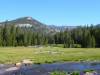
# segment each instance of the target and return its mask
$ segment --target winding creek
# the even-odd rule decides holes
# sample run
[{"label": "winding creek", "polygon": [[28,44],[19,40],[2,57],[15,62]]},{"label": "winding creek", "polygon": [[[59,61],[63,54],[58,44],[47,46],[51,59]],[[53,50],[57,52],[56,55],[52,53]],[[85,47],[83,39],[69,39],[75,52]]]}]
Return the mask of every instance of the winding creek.
[{"label": "winding creek", "polygon": [[27,66],[24,66],[24,65],[19,68],[20,69],[13,68],[13,69],[9,71],[9,68],[14,67],[14,65],[2,65],[1,63],[0,68],[0,75],[50,75],[50,72],[55,71],[64,71],[68,72],[77,71],[83,72],[85,70],[92,69],[90,70],[95,70],[97,73],[97,75],[100,75],[100,63],[99,62],[95,62],[94,64],[94,62],[90,63],[86,63],[85,61],[85,63],[73,62],[67,62],[65,63],[59,63],[45,64],[35,64]]}]

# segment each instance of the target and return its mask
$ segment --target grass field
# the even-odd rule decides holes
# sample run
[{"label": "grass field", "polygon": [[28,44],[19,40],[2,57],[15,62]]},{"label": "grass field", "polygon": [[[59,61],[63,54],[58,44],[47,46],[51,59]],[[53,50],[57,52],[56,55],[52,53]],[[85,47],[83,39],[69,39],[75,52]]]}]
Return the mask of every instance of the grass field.
[{"label": "grass field", "polygon": [[98,48],[68,48],[52,47],[42,47],[38,48],[26,47],[3,47],[5,48],[1,47],[0,50],[0,63],[7,64],[15,63],[20,61],[24,59],[30,59],[34,62],[32,63],[50,63],[54,62],[69,61],[90,61],[94,60],[92,61],[98,60],[99,62],[100,58],[100,49]]}]

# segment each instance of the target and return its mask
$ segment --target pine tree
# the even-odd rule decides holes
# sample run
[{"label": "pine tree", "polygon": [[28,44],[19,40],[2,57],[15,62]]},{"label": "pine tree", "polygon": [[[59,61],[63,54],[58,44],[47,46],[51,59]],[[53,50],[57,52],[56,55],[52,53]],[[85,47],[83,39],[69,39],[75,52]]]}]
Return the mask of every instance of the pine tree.
[{"label": "pine tree", "polygon": [[0,31],[0,45],[1,47],[3,42],[2,31],[3,31],[1,26]]},{"label": "pine tree", "polygon": [[11,25],[10,34],[10,38],[11,46],[15,46],[16,38],[16,27],[13,25]]},{"label": "pine tree", "polygon": [[91,47],[94,48],[95,48],[96,42],[94,36],[92,36],[91,39]]},{"label": "pine tree", "polygon": [[3,39],[3,46],[10,46],[10,42],[11,44],[10,39],[10,28],[8,24],[7,23],[6,21],[5,24],[3,28],[3,35],[2,33]]}]

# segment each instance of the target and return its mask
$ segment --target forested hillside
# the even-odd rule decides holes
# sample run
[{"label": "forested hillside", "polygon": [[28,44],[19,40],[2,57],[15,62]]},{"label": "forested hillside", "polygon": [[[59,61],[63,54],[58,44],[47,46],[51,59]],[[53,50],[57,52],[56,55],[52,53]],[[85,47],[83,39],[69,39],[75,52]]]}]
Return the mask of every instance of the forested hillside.
[{"label": "forested hillside", "polygon": [[13,25],[7,25],[7,23],[4,24],[6,25],[1,25],[0,28],[0,46],[29,46],[40,45],[61,44],[64,46],[62,47],[69,48],[80,48],[80,47],[84,48],[99,47],[100,47],[100,26],[99,24],[94,26],[95,25],[81,27],[81,26],[70,30],[68,29],[64,30],[66,31],[57,32],[53,34],[52,33],[46,34],[38,32],[34,32],[32,28],[33,27],[21,27]]}]

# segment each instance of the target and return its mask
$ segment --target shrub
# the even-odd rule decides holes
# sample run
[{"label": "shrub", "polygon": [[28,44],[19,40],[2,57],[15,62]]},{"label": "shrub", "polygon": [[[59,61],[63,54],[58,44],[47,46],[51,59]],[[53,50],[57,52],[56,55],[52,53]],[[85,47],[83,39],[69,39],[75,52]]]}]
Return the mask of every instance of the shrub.
[{"label": "shrub", "polygon": [[81,44],[73,44],[73,48],[81,48],[82,47]]},{"label": "shrub", "polygon": [[66,75],[66,72],[54,71],[53,73],[52,71],[50,75]]},{"label": "shrub", "polygon": [[80,72],[76,71],[71,74],[72,75],[80,75]]}]

